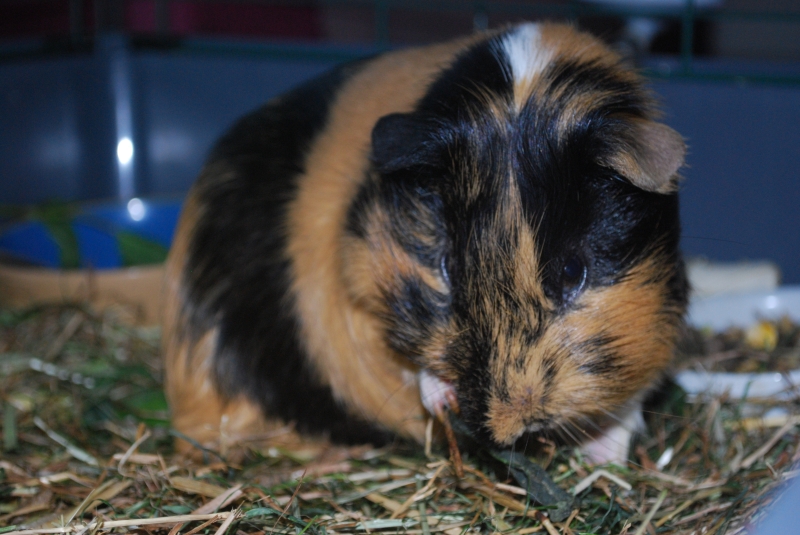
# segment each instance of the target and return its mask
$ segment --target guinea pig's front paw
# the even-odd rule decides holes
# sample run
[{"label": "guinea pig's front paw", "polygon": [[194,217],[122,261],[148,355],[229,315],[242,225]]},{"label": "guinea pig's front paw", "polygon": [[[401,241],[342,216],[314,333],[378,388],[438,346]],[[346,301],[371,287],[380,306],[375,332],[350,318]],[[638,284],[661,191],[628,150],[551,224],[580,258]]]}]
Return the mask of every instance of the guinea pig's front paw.
[{"label": "guinea pig's front paw", "polygon": [[581,452],[590,464],[600,464],[615,463],[623,466],[626,464],[633,434],[642,429],[644,425],[640,403],[633,403],[629,409],[621,414],[618,423],[607,428],[600,434],[580,447]]},{"label": "guinea pig's front paw", "polygon": [[420,390],[421,400],[425,408],[430,414],[438,417],[444,413],[445,409],[450,409],[458,413],[457,399],[454,388],[452,384],[441,379],[427,370],[423,368],[418,375],[418,381]]},{"label": "guinea pig's front paw", "polygon": [[618,425],[605,431],[603,434],[584,444],[580,448],[581,452],[586,460],[591,464],[602,464],[613,463],[625,466],[629,451],[629,447],[633,432],[621,425]]}]

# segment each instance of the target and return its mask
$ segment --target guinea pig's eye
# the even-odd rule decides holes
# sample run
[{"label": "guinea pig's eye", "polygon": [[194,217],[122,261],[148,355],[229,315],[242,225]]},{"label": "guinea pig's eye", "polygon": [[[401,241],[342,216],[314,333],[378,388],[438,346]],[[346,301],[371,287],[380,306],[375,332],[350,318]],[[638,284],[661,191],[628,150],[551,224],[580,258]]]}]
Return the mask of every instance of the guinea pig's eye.
[{"label": "guinea pig's eye", "polygon": [[449,287],[451,284],[449,273],[447,268],[447,264],[448,256],[446,255],[442,255],[440,262],[440,269],[441,275],[445,283]]},{"label": "guinea pig's eye", "polygon": [[582,289],[586,280],[587,270],[586,266],[583,260],[576,255],[567,259],[562,268],[561,279],[563,295],[565,299],[569,299],[577,295]]}]

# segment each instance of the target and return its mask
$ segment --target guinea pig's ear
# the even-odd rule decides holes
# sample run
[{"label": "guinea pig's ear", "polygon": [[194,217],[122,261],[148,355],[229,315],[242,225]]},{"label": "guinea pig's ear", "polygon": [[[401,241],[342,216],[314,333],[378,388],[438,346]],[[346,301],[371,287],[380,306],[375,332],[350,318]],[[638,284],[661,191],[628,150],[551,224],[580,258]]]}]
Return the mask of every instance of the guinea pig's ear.
[{"label": "guinea pig's ear", "polygon": [[677,172],[684,163],[686,148],[683,138],[671,128],[663,124],[643,119],[634,119],[627,122],[628,130],[620,145],[607,159],[605,163],[628,179],[636,186],[648,191],[660,193],[671,193],[677,189],[678,176]]},{"label": "guinea pig's ear", "polygon": [[436,145],[436,130],[434,121],[421,113],[396,113],[382,117],[376,124],[372,132],[372,150],[371,159],[380,173],[389,173],[402,169],[422,165],[431,165]]}]

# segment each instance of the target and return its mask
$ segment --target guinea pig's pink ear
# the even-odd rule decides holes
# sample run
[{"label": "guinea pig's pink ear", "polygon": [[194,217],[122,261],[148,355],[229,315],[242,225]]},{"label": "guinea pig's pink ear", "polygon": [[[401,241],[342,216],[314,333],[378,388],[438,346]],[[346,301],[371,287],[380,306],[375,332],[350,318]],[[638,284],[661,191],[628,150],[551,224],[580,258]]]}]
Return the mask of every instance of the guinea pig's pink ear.
[{"label": "guinea pig's pink ear", "polygon": [[679,177],[677,173],[684,163],[686,148],[683,138],[673,129],[663,124],[643,119],[633,119],[628,122],[630,129],[620,147],[608,157],[605,163],[628,179],[636,186],[648,191],[660,193],[669,193],[676,190]]},{"label": "guinea pig's pink ear", "polygon": [[429,164],[436,148],[434,121],[420,113],[394,113],[382,117],[376,124],[372,132],[372,147],[371,160],[378,170],[383,173],[389,173],[402,169]]}]

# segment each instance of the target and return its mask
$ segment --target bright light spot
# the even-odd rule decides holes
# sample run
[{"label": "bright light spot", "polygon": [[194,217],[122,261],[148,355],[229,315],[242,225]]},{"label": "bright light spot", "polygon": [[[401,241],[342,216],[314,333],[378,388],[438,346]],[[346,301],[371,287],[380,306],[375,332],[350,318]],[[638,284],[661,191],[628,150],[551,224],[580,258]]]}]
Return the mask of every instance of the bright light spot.
[{"label": "bright light spot", "polygon": [[143,202],[138,198],[131,198],[127,204],[127,209],[131,218],[135,221],[141,221],[145,217],[146,213],[146,208]]},{"label": "bright light spot", "polygon": [[134,147],[132,141],[127,137],[123,137],[119,142],[117,148],[117,156],[119,161],[121,165],[126,165],[131,162],[133,155],[134,151]]},{"label": "bright light spot", "polygon": [[778,307],[779,305],[779,298],[775,295],[771,295],[766,297],[765,302],[765,307],[768,309],[774,309]]}]

